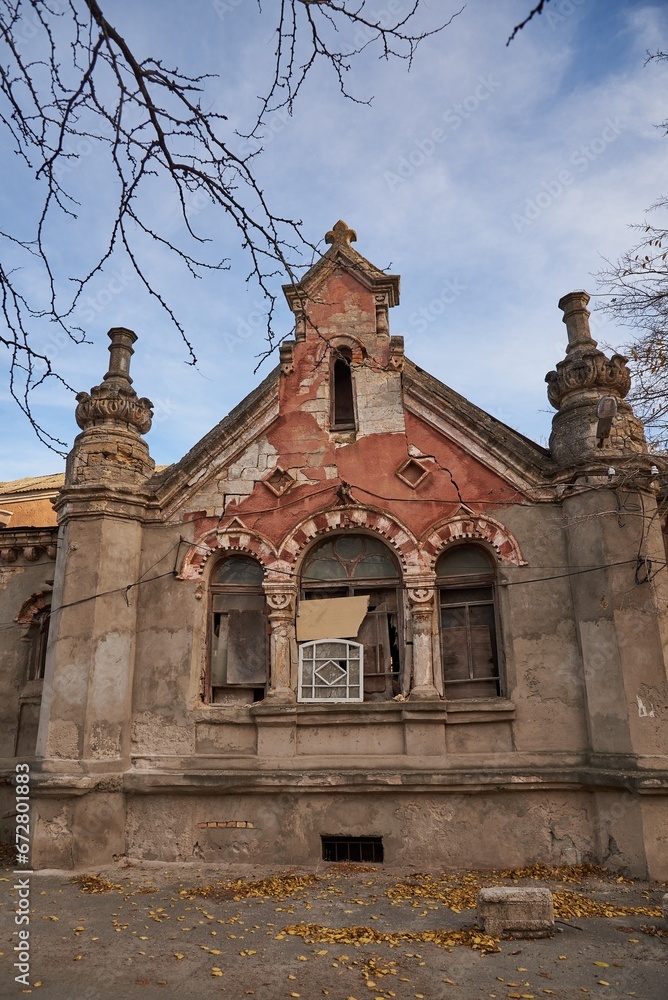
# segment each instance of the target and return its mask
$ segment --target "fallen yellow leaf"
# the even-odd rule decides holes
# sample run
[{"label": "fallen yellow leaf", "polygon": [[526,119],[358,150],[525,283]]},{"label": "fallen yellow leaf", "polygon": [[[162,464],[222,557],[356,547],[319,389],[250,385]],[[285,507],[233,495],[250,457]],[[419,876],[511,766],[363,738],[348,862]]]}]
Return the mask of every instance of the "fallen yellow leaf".
[{"label": "fallen yellow leaf", "polygon": [[593,964],[598,967],[604,968],[608,968],[609,967],[609,963],[601,961],[595,961]]}]

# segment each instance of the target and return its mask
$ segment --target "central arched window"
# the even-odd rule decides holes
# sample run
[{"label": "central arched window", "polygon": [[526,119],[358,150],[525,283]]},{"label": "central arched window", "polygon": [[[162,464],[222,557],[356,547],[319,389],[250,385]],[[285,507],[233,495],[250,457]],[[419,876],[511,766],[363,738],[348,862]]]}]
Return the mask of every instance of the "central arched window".
[{"label": "central arched window", "polygon": [[207,683],[207,700],[215,702],[238,701],[256,701],[264,698],[267,681],[269,660],[268,634],[264,592],[262,586],[263,568],[255,559],[242,555],[233,555],[224,559],[215,567],[210,580],[209,659]]},{"label": "central arched window", "polygon": [[[388,700],[401,691],[401,637],[400,569],[393,554],[383,541],[371,535],[349,533],[330,537],[317,544],[306,557],[301,570],[301,597],[303,601],[368,596],[368,610],[356,636],[347,637],[363,648],[363,700]],[[303,648],[301,655],[316,659],[322,650]],[[332,635],[322,635],[321,640],[332,640]],[[341,700],[358,700],[350,696]],[[355,657],[355,651],[351,649],[350,656]]]},{"label": "central arched window", "polygon": [[487,553],[481,546],[466,544],[447,549],[439,558],[436,565],[437,586],[440,597],[441,646],[446,699],[481,698],[498,696],[501,692],[498,633],[495,593],[496,575],[493,563]]}]

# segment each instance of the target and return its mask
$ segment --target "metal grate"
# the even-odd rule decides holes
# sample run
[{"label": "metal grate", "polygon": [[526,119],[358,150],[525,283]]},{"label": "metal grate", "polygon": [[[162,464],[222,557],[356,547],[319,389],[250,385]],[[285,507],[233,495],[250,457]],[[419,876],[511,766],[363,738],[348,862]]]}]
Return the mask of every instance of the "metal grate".
[{"label": "metal grate", "polygon": [[322,835],[322,859],[331,862],[361,862],[382,863],[384,858],[382,838],[369,836],[363,837],[329,836]]}]

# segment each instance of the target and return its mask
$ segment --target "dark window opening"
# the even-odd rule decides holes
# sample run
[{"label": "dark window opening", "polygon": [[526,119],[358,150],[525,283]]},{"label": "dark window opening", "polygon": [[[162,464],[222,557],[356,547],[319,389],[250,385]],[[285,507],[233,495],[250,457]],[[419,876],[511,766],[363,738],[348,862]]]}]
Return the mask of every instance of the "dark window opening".
[{"label": "dark window opening", "polygon": [[322,835],[322,859],[329,862],[359,862],[382,863],[384,859],[382,837],[366,836],[362,837],[328,836]]},{"label": "dark window opening", "polygon": [[36,615],[33,622],[32,651],[29,675],[29,680],[42,680],[45,675],[45,671],[50,615],[51,608],[47,606]]},{"label": "dark window opening", "polygon": [[337,350],[332,369],[331,388],[332,401],[331,414],[331,426],[338,430],[355,429],[354,397],[352,375],[352,352],[347,348],[341,348]]},{"label": "dark window opening", "polygon": [[437,562],[437,577],[440,596],[440,610],[442,657],[446,699],[480,698],[501,696],[500,662],[495,594],[495,573],[486,553],[477,546],[461,545],[446,551]]}]

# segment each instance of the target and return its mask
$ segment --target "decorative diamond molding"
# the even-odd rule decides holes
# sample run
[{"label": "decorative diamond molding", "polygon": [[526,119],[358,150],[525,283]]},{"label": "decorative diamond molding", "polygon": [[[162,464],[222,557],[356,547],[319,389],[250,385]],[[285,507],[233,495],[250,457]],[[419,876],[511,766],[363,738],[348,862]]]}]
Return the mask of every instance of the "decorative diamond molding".
[{"label": "decorative diamond molding", "polygon": [[395,471],[395,475],[403,482],[411,488],[414,489],[429,475],[430,471],[423,463],[413,458],[410,458],[405,462]]},{"label": "decorative diamond molding", "polygon": [[288,472],[284,470],[279,466],[276,466],[262,481],[277,497],[286,492],[295,481],[292,475]]}]

